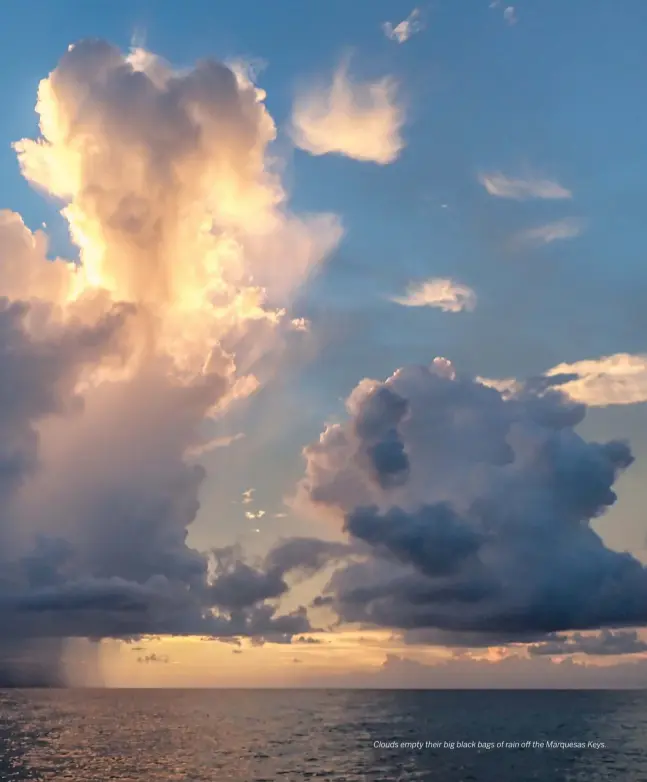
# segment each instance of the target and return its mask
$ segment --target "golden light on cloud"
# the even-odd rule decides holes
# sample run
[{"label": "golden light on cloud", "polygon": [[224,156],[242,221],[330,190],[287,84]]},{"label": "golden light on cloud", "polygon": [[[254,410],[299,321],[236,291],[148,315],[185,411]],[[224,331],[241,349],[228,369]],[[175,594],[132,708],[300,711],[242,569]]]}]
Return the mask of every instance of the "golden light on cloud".
[{"label": "golden light on cloud", "polygon": [[[109,45],[72,47],[59,67],[40,84],[37,104],[42,138],[15,143],[23,175],[35,186],[62,200],[72,239],[79,249],[80,267],[61,264],[57,271],[58,291],[48,290],[60,306],[70,305],[102,290],[113,300],[136,304],[148,314],[139,334],[148,349],[163,350],[180,370],[194,376],[213,367],[235,372],[231,351],[213,346],[237,342],[245,329],[262,323],[266,334],[285,319],[286,297],[338,241],[342,231],[334,215],[299,219],[285,208],[286,193],[268,161],[267,150],[277,131],[263,101],[265,95],[240,68],[235,72],[212,62],[182,74],[154,55],[137,48],[125,56]],[[281,259],[281,283],[272,289],[273,257]],[[256,386],[248,381],[237,385],[236,394],[248,394]]]},{"label": "golden light on cloud", "polygon": [[401,131],[405,120],[405,109],[397,98],[397,83],[390,77],[365,82],[353,80],[349,72],[349,63],[346,59],[337,69],[329,86],[318,85],[298,95],[293,108],[292,123],[292,136],[296,145],[313,155],[338,154],[360,161],[374,162],[383,165],[395,162],[404,147]]}]

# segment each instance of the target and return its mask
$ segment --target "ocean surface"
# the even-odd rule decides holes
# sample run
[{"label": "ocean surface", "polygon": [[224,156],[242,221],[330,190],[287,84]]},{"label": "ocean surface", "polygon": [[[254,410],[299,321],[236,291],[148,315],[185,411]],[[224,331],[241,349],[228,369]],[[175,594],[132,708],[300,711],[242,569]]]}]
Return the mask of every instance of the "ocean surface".
[{"label": "ocean surface", "polygon": [[336,782],[430,780],[437,782],[491,782],[540,780],[544,782],[614,780],[647,781],[647,692],[486,691],[94,690],[0,690],[0,780],[73,780],[77,782],[163,782],[172,781],[301,782],[305,780],[328,780]]}]

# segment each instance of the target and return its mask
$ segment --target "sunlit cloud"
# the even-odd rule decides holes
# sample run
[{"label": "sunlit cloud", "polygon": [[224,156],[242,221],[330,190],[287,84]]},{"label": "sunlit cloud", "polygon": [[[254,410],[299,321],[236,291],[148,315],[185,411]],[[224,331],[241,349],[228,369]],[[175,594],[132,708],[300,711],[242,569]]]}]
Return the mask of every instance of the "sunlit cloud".
[{"label": "sunlit cloud", "polygon": [[22,174],[33,187],[61,205],[76,259],[48,259],[48,238],[43,230],[31,231],[17,213],[0,211],[0,397],[0,439],[12,465],[0,481],[0,521],[5,579],[0,587],[0,625],[11,628],[12,639],[0,638],[0,684],[33,683],[16,662],[38,654],[41,666],[38,683],[61,684],[64,638],[116,638],[155,634],[278,637],[284,642],[311,629],[305,608],[284,614],[261,598],[232,611],[217,600],[211,579],[219,575],[210,555],[187,546],[187,530],[197,514],[205,469],[191,458],[230,445],[240,436],[205,439],[205,427],[255,392],[276,371],[292,325],[290,308],[296,292],[342,237],[341,223],[334,214],[298,215],[290,209],[279,165],[269,150],[277,130],[250,68],[208,61],[180,70],[139,47],[125,53],[105,41],[87,40],[69,47],[54,70],[40,82],[37,98],[38,136],[14,144]]},{"label": "sunlit cloud", "polygon": [[497,197],[522,201],[530,199],[572,199],[572,192],[554,180],[534,177],[509,177],[500,172],[482,173],[478,176],[479,181],[490,195]]},{"label": "sunlit cloud", "polygon": [[414,8],[407,18],[395,25],[390,22],[383,23],[382,28],[386,37],[400,44],[404,43],[409,40],[412,36],[424,30],[425,26],[424,22],[421,16],[421,12],[419,8]]},{"label": "sunlit cloud", "polygon": [[401,130],[405,120],[405,110],[396,98],[397,84],[390,76],[371,82],[353,81],[349,73],[349,62],[344,60],[335,73],[331,84],[315,86],[297,96],[293,109],[292,120],[292,139],[297,146],[313,155],[338,154],[360,161],[368,161],[384,165],[396,160],[404,146]]},{"label": "sunlit cloud", "polygon": [[249,488],[242,493],[242,497],[241,504],[250,504],[254,501],[253,497],[255,490],[254,488]]},{"label": "sunlit cloud", "polygon": [[406,307],[434,307],[446,312],[472,311],[476,306],[477,298],[475,292],[469,287],[447,278],[435,278],[424,282],[411,285],[404,296],[397,296],[391,297],[391,301]]},{"label": "sunlit cloud", "polygon": [[[634,354],[621,353],[592,359],[583,360],[571,363],[562,363],[548,370],[543,376],[552,382],[550,387],[559,389],[567,394],[574,400],[593,407],[636,404],[647,402],[647,354]],[[514,378],[491,379],[479,378],[481,382],[507,394],[515,394],[522,393],[526,384]]]}]

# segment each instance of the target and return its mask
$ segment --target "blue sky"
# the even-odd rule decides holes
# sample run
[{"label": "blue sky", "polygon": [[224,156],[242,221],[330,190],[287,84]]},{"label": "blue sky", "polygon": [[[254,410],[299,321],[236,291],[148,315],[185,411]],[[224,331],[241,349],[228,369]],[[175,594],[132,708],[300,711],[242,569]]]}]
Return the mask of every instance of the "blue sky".
[{"label": "blue sky", "polygon": [[[237,535],[261,547],[280,534],[315,529],[296,517],[267,521],[257,539],[237,503],[244,488],[255,487],[258,506],[276,512],[304,470],[299,449],[317,437],[325,421],[342,413],[341,401],[364,376],[383,378],[405,363],[427,363],[436,355],[450,357],[461,370],[488,377],[525,377],[565,362],[647,350],[644,299],[647,277],[642,209],[647,197],[647,104],[641,99],[647,55],[644,45],[647,5],[639,0],[518,0],[515,25],[506,24],[502,7],[491,8],[487,0],[439,0],[422,7],[426,28],[401,45],[385,37],[381,23],[402,21],[414,7],[408,3],[383,0],[350,3],[339,0],[203,2],[40,2],[3,4],[0,86],[4,109],[0,118],[0,175],[4,184],[1,207],[18,210],[33,229],[47,221],[55,251],[70,252],[55,204],[34,192],[21,176],[10,142],[36,133],[35,98],[37,83],[51,71],[69,43],[93,35],[127,48],[134,37],[179,67],[203,58],[261,60],[265,65],[258,79],[280,132],[275,149],[284,158],[293,211],[335,211],[347,230],[339,248],[295,301],[295,313],[312,320],[311,342],[286,360],[285,372],[226,422],[229,432],[243,431],[246,438],[207,457],[210,473],[194,535],[196,543],[227,542]],[[293,147],[286,132],[296,92],[317,78],[329,78],[343,56],[350,55],[350,72],[360,80],[394,76],[407,118],[403,131],[404,149],[392,165],[378,165],[333,155],[313,156]],[[643,405],[595,408],[583,428],[592,437],[630,437],[638,462],[619,484],[620,501],[608,539],[614,546],[641,549],[647,430]],[[431,307],[402,307],[388,300],[412,282],[438,277],[453,277],[476,291],[479,303],[473,312],[449,313]],[[490,196],[477,178],[485,170],[520,177],[528,172],[561,183],[573,193],[572,199],[518,201]],[[538,247],[511,248],[509,240],[519,232],[565,218],[579,219],[586,228],[579,237]]]}]

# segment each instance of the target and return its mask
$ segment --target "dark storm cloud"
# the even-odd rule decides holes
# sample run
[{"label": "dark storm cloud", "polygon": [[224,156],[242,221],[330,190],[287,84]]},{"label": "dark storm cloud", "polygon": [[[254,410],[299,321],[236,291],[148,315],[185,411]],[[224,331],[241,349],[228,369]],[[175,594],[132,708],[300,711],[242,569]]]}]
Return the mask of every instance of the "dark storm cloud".
[{"label": "dark storm cloud", "polygon": [[647,652],[647,642],[640,638],[637,631],[633,630],[623,631],[616,631],[605,629],[594,635],[587,635],[578,632],[568,636],[555,635],[545,641],[528,646],[528,650],[531,656],[557,656],[579,654],[598,656],[634,654]]},{"label": "dark storm cloud", "polygon": [[[348,399],[349,422],[327,428],[317,444],[306,449],[307,471],[298,496],[299,502],[336,513],[345,530],[371,552],[335,571],[324,594],[313,604],[333,606],[342,621],[437,633],[453,646],[460,639],[488,639],[489,643],[539,640],[554,631],[638,625],[647,621],[647,569],[630,554],[609,550],[589,523],[617,501],[613,486],[617,475],[634,461],[628,445],[622,442],[594,443],[583,440],[573,428],[585,417],[585,406],[573,402],[550,383],[530,382],[512,394],[505,395],[470,378],[458,376],[448,361],[438,360],[430,367],[410,367],[399,370],[383,384],[363,381]],[[387,486],[366,458],[365,436],[385,436],[399,443],[409,462],[404,483]]]},{"label": "dark storm cloud", "polygon": [[347,557],[353,551],[348,544],[311,538],[293,538],[278,542],[255,568],[244,561],[244,553],[235,546],[214,550],[214,576],[208,588],[209,600],[212,604],[228,609],[242,609],[264,600],[278,598],[290,590],[285,576],[291,575],[312,575],[333,562]]}]

